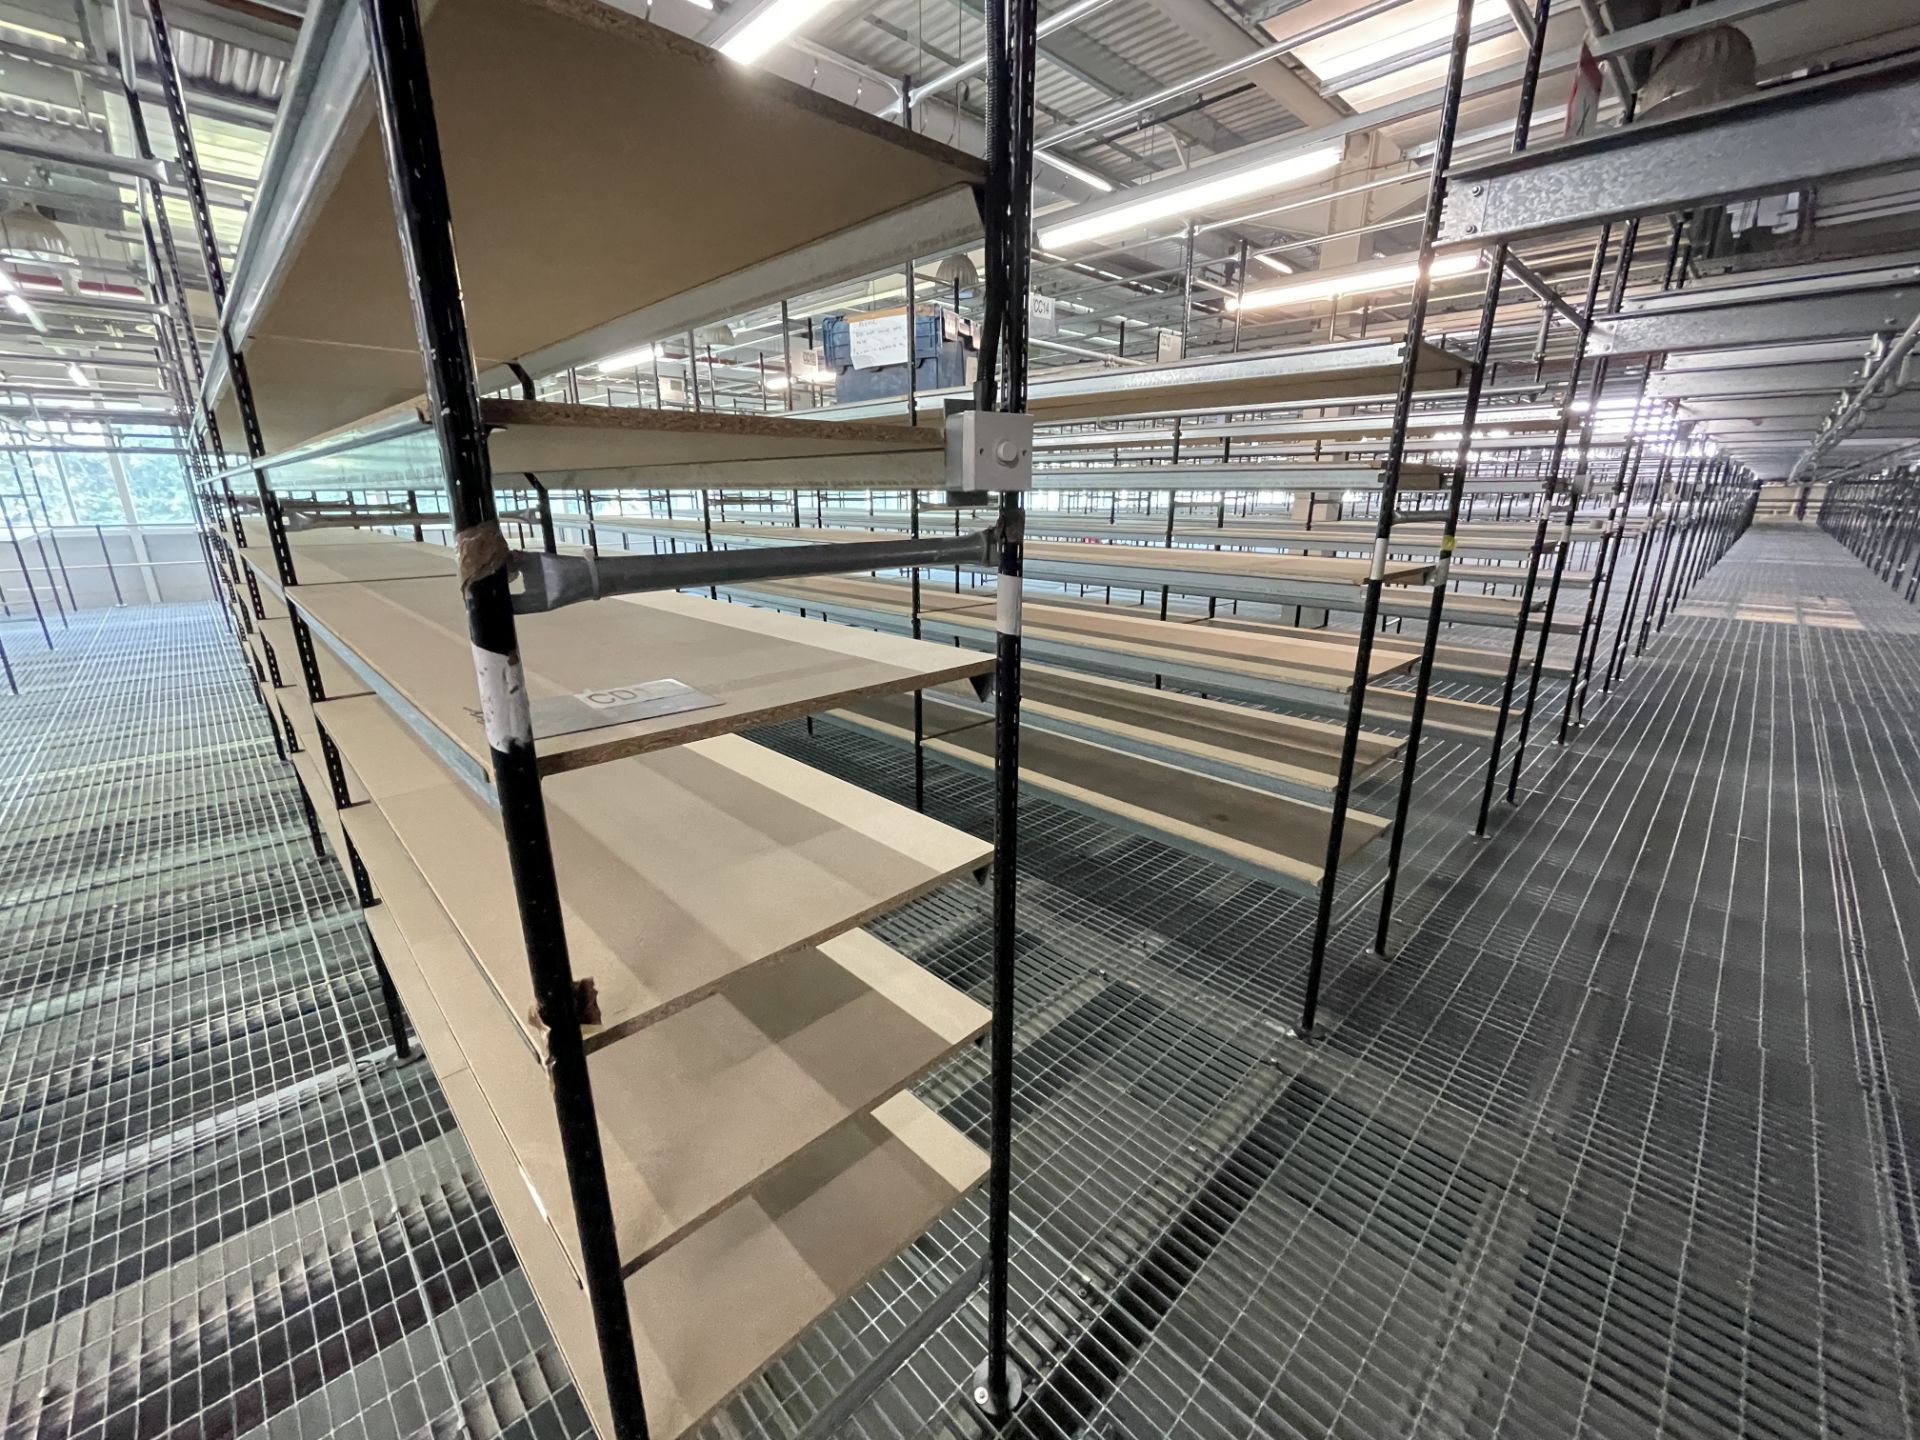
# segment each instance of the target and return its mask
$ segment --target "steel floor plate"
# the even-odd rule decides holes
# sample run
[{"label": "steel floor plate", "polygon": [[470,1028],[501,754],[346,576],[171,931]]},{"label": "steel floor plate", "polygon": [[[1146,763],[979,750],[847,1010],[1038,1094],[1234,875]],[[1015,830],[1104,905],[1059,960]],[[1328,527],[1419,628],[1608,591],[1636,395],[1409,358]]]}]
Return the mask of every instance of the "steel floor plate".
[{"label": "steel floor plate", "polygon": [[[1699,587],[1570,747],[1537,734],[1523,795],[1481,843],[1469,837],[1483,756],[1462,742],[1430,742],[1390,961],[1369,957],[1381,857],[1354,864],[1342,888],[1317,1040],[1291,1039],[1306,966],[1307,902],[1036,800],[1024,805],[1015,1201],[1018,1346],[1031,1391],[1013,1432],[1033,1437],[1914,1435],[1920,1415],[1914,1169],[1920,989],[1911,927],[1920,913],[1920,616],[1817,531],[1754,530]],[[217,611],[184,606],[81,615],[53,654],[12,645],[26,694],[0,703],[0,1362],[6,1436],[579,1436],[586,1421],[429,1071],[393,1063],[357,918],[330,866],[319,861]],[[713,1440],[834,1433],[906,1439],[984,1434],[963,1395],[982,1346],[977,1294],[881,1374],[873,1363],[979,1256],[985,1204],[971,1197],[710,1422]],[[939,975],[984,996],[990,940],[981,891],[959,882],[874,927]],[[908,757],[826,722],[775,727],[762,740],[899,799],[912,794]],[[984,1132],[985,1057],[970,1051],[919,1088],[957,1124]],[[987,787],[933,762],[928,809],[956,824],[985,828]],[[1390,809],[1392,776],[1380,776],[1357,803]]]}]

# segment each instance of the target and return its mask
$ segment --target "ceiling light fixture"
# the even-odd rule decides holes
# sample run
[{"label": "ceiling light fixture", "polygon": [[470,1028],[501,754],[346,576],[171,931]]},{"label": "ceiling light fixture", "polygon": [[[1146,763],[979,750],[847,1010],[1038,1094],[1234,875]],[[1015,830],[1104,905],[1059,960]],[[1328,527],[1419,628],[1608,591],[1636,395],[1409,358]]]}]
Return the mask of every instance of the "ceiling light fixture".
[{"label": "ceiling light fixture", "polygon": [[790,38],[832,4],[834,0],[771,0],[717,45],[720,53],[743,65],[756,63],[775,46]]},{"label": "ceiling light fixture", "polygon": [[1257,261],[1282,274],[1295,274],[1295,267],[1283,260],[1275,256],[1262,254],[1254,257]]},{"label": "ceiling light fixture", "polygon": [[1040,163],[1051,166],[1067,176],[1103,193],[1111,193],[1114,189],[1113,184],[1101,176],[1083,167],[1076,165],[1046,151],[1037,151],[1034,156]]},{"label": "ceiling light fixture", "polygon": [[971,290],[980,284],[980,275],[977,265],[966,252],[957,252],[942,258],[935,272],[934,283],[947,289]]},{"label": "ceiling light fixture", "polygon": [[[1296,282],[1250,291],[1228,306],[1229,310],[1249,310],[1308,303],[1344,295],[1392,290],[1412,285],[1420,273],[1417,262],[1410,261],[1309,277]],[[1431,278],[1439,279],[1467,273],[1480,267],[1482,258],[1476,250],[1436,257],[1431,266]]]},{"label": "ceiling light fixture", "polygon": [[28,320],[37,333],[48,333],[48,326],[35,307],[18,293],[9,292],[4,295],[4,303],[7,310]]},{"label": "ceiling light fixture", "polygon": [[594,363],[592,367],[596,373],[605,374],[637,369],[650,363],[657,358],[657,347],[650,344],[616,354]]},{"label": "ceiling light fixture", "polygon": [[92,382],[78,364],[68,363],[65,368],[67,375],[73,384],[82,388],[92,388]]},{"label": "ceiling light fixture", "polygon": [[[1453,30],[1455,17],[1453,5],[1438,6],[1416,22],[1395,27],[1392,18],[1382,17],[1350,27],[1363,36],[1388,30],[1377,39],[1337,52],[1340,36],[1330,37],[1329,42],[1303,45],[1298,57],[1324,85],[1335,85],[1343,77],[1380,66],[1409,53],[1447,40]],[[1476,30],[1510,14],[1506,0],[1476,0],[1470,24]]]},{"label": "ceiling light fixture", "polygon": [[1097,213],[1048,228],[1040,233],[1040,243],[1051,250],[1135,229],[1168,216],[1190,214],[1230,201],[1264,193],[1332,170],[1342,159],[1341,146],[1333,145],[1296,153],[1269,162],[1209,177],[1205,171],[1198,171],[1185,183],[1105,208]]}]

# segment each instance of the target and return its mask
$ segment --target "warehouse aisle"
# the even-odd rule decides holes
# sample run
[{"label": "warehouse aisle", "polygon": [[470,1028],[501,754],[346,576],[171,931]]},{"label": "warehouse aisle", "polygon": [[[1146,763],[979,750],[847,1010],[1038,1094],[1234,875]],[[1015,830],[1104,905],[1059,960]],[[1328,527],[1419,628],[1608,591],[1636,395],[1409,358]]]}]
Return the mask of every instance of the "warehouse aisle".
[{"label": "warehouse aisle", "polygon": [[[1617,703],[1598,715],[1585,740],[1530,777],[1533,795],[1485,846],[1463,845],[1420,889],[1428,917],[1392,966],[1348,965],[1332,1002],[1344,1021],[1318,1071],[1355,1067],[1338,1096],[1379,1095],[1363,1125],[1391,1127],[1394,1159],[1337,1208],[1353,1231],[1308,1242],[1303,1218],[1276,1259],[1314,1274],[1326,1339],[1315,1380],[1304,1354],[1284,1372],[1302,1390],[1334,1395],[1339,1414],[1414,1415],[1423,1434],[1913,1434],[1915,1422],[1915,1284],[1920,1274],[1913,1177],[1920,1022],[1913,926],[1920,921],[1919,616],[1826,536],[1809,528],[1753,531],[1678,612]],[[1338,1293],[1368,1271],[1399,1289],[1393,1315]],[[1430,1253],[1379,1276],[1384,1230]]]},{"label": "warehouse aisle", "polygon": [[[1306,903],[1036,801],[1024,811],[1016,1289],[1039,1382],[1021,1423],[1029,1436],[1913,1435],[1919,1248],[1902,1080],[1920,1055],[1920,990],[1908,927],[1920,913],[1919,617],[1822,534],[1753,531],[1694,594],[1574,747],[1540,747],[1525,799],[1484,843],[1467,839],[1481,757],[1463,743],[1435,745],[1412,835],[1399,956],[1369,960],[1371,869],[1353,875],[1329,969],[1324,1037],[1308,1049],[1288,1036],[1304,971]],[[584,1435],[583,1419],[429,1071],[392,1062],[356,917],[308,832],[216,611],[183,607],[84,616],[52,657],[19,649],[28,696],[0,708],[0,1015],[0,1369],[7,1439],[101,1433],[320,1437]],[[712,1437],[791,1436],[956,1281],[978,1251],[983,1206],[971,1198],[713,1422]],[[958,1399],[979,1352],[977,1312],[962,1302],[836,1432],[858,1437],[978,1434]],[[887,918],[876,930],[952,981],[983,994],[988,939],[979,892],[963,881]],[[911,793],[909,763],[827,722],[779,727],[760,738],[890,794]],[[965,1054],[919,1088],[951,1118],[977,1132],[985,1115],[983,1058]],[[985,823],[985,786],[933,766],[929,809],[961,824]]]}]

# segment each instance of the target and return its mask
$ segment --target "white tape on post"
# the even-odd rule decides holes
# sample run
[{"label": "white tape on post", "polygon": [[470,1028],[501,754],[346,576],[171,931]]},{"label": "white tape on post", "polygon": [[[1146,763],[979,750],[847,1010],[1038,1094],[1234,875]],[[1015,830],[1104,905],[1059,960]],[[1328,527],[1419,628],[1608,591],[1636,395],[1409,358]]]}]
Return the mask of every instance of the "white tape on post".
[{"label": "white tape on post", "polygon": [[532,728],[521,668],[516,657],[500,655],[475,645],[471,647],[480,691],[483,724],[489,745],[503,754],[517,744],[532,746]]},{"label": "white tape on post", "polygon": [[1379,582],[1384,580],[1388,551],[1388,538],[1380,535],[1376,540],[1369,577],[1370,581]]},{"label": "white tape on post", "polygon": [[1021,635],[1022,609],[1022,585],[1018,579],[1002,576],[997,586],[996,607],[996,629],[999,634],[1014,637]]}]

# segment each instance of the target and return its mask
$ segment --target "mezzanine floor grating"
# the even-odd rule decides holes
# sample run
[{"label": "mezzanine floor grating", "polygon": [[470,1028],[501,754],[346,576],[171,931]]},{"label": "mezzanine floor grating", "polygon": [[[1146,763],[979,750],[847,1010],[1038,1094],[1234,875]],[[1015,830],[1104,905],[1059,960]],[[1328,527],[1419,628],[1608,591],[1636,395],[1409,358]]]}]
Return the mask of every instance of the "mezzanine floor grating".
[{"label": "mezzanine floor grating", "polygon": [[[1023,840],[1016,1288],[1033,1397],[1019,1423],[1026,1436],[1913,1436],[1920,1413],[1913,1306],[1920,1259],[1909,1127],[1920,1123],[1920,984],[1909,926],[1920,913],[1919,615],[1819,533],[1756,530],[1707,578],[1572,747],[1536,742],[1525,798],[1483,843],[1468,838],[1480,756],[1457,741],[1430,745],[1391,963],[1367,959],[1378,859],[1349,875],[1315,1045],[1290,1039],[1305,966],[1306,903],[1041,803],[1028,805]],[[78,617],[54,654],[13,644],[27,694],[0,705],[0,1358],[5,1436],[577,1436],[581,1413],[430,1073],[393,1064],[363,943],[344,889],[320,861],[215,611],[181,607]],[[980,1434],[959,1398],[982,1345],[972,1299],[846,1414],[826,1408],[978,1254],[984,1204],[970,1199],[713,1421],[711,1437],[794,1436],[810,1421],[871,1438]],[[988,938],[979,894],[957,884],[875,927],[942,975],[984,994]],[[892,795],[911,793],[905,757],[824,722],[762,737]],[[921,1088],[961,1125],[984,1121],[984,1060],[965,1054]],[[933,764],[929,808],[958,824],[985,823],[985,787]]]}]

